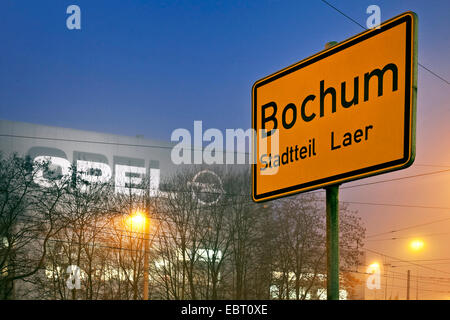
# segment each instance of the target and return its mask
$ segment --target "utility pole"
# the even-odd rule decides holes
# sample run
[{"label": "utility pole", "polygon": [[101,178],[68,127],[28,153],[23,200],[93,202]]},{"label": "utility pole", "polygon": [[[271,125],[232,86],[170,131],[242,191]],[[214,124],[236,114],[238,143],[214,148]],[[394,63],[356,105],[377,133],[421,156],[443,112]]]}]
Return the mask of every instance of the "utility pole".
[{"label": "utility pole", "polygon": [[418,300],[419,288],[419,271],[417,266],[416,271],[417,276],[416,283],[416,300]]},{"label": "utility pole", "polygon": [[407,270],[407,293],[406,300],[410,300],[410,270]]},{"label": "utility pole", "polygon": [[389,265],[390,267],[390,264],[389,263],[385,263],[384,265],[385,269],[384,267],[385,275],[385,300],[387,300],[387,296],[388,282],[388,271],[387,269]]},{"label": "utility pole", "polygon": [[149,246],[149,241],[150,220],[149,207],[148,205],[145,211],[144,234],[144,266],[143,295],[143,300],[149,300]]}]

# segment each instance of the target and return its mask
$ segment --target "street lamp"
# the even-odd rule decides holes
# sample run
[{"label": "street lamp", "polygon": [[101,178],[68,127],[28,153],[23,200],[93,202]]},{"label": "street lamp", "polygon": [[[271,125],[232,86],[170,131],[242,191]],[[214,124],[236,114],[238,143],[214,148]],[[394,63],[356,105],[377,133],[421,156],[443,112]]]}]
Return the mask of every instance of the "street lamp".
[{"label": "street lamp", "polygon": [[[421,251],[424,248],[425,244],[423,240],[419,239],[414,239],[410,242],[409,246],[412,251],[417,252]],[[417,272],[416,287],[416,300],[418,300],[419,282],[419,271],[417,267],[416,274]],[[407,287],[408,292],[407,294],[408,300],[409,298],[409,293],[410,283],[409,285],[410,279],[410,272],[408,269],[408,273],[407,282],[408,280]]]},{"label": "street lamp", "polygon": [[369,265],[369,267],[370,269],[374,270],[378,270],[380,267],[379,263],[377,262],[375,262]]},{"label": "street lamp", "polygon": [[369,274],[366,281],[367,288],[370,290],[374,290],[374,298],[376,301],[376,290],[380,289],[381,284],[380,273],[380,265],[378,262],[374,262],[367,267],[366,273]]},{"label": "street lamp", "polygon": [[423,249],[425,244],[423,243],[425,242],[420,239],[415,239],[410,242],[410,249],[413,251],[419,251]]},{"label": "street lamp", "polygon": [[126,224],[128,228],[132,231],[144,231],[142,232],[144,239],[144,267],[143,296],[143,300],[148,300],[149,274],[149,235],[150,219],[148,211],[142,212],[138,210],[131,215],[126,218]]},{"label": "street lamp", "polygon": [[139,211],[136,211],[134,214],[130,215],[126,218],[126,227],[132,231],[135,230],[144,230],[147,224],[146,221],[147,220],[146,215]]}]

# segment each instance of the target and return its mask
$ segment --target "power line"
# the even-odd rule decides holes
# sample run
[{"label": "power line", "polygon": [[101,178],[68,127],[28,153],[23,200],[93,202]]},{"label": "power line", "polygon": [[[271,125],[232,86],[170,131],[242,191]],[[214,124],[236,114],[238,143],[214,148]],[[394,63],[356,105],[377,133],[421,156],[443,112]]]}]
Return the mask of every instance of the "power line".
[{"label": "power line", "polygon": [[433,224],[441,222],[450,220],[450,217],[446,217],[446,218],[435,220],[428,222],[414,225],[406,227],[401,228],[379,233],[366,236],[366,238],[370,238],[382,235],[384,235],[398,232],[415,228]]},{"label": "power line", "polygon": [[[421,265],[450,265],[450,262],[437,262],[433,263],[427,263]],[[395,265],[391,265],[392,268],[397,267],[403,267],[405,266]]]},{"label": "power line", "polygon": [[332,4],[325,0],[320,0],[324,3],[338,12],[342,15],[346,17],[346,18],[350,20],[362,28],[362,29],[367,30],[365,27],[354,19],[349,16],[342,11],[336,7],[332,5]]},{"label": "power line", "polygon": [[[426,279],[424,280],[433,281],[443,281],[450,282],[450,278],[446,277],[439,277],[427,276],[415,274],[411,274],[411,278]],[[405,274],[402,272],[398,272],[391,270],[386,271],[389,273],[391,273],[397,275],[403,276]],[[392,268],[393,268],[392,264],[391,267]],[[396,267],[398,266],[393,266]],[[404,267],[406,266],[401,266]],[[446,283],[445,285],[447,285]]]},{"label": "power line", "polygon": [[[442,281],[450,281],[450,278],[440,278],[430,279],[422,276],[410,275],[411,279],[415,278],[416,279],[422,284],[433,285],[438,286],[449,287],[450,283],[442,283]],[[397,280],[402,280],[406,281],[408,277],[404,277],[404,274],[399,272],[394,272],[390,270],[390,271],[387,272],[392,274],[392,276],[390,275],[380,274],[380,277],[396,279]],[[359,271],[356,270],[340,269],[340,271],[368,275],[372,275],[372,273]]]},{"label": "power line", "polygon": [[[442,173],[450,172],[450,169],[444,169],[446,170],[441,170],[428,172],[426,173],[408,176],[401,177],[372,182],[359,184],[355,185],[340,187],[340,189],[347,189],[364,186],[373,185],[387,182],[396,181],[413,178]],[[310,192],[310,193],[314,193],[325,192],[324,188],[319,190],[315,190]],[[367,204],[369,203],[364,203]]]},{"label": "power line", "polygon": [[414,164],[414,166],[432,167],[441,167],[450,168],[450,165],[446,165],[430,164]]},{"label": "power line", "polygon": [[[380,274],[380,277],[391,279],[406,281],[407,279],[408,278],[404,277],[402,273],[394,273],[390,271],[389,272],[393,274],[391,275]],[[418,279],[420,284],[425,285],[438,286],[450,288],[448,284],[436,282],[439,280],[431,281],[430,281]],[[340,271],[344,272],[360,274],[365,275],[372,275],[372,273],[364,272],[361,271],[344,269],[340,269]],[[421,291],[426,291],[438,293],[450,293],[450,291],[437,290],[421,288]],[[390,285],[390,287],[393,287],[405,289],[408,287],[398,286],[394,286]],[[417,278],[417,276],[415,276],[411,275],[411,278]]]},{"label": "power line", "polygon": [[370,252],[387,257],[391,259],[393,259],[407,263],[412,265],[426,269],[437,272],[448,274],[450,274],[450,272],[445,271],[429,267],[419,264],[406,260],[401,259],[396,257],[390,256],[374,250],[366,248],[362,248],[362,250],[364,250]]},{"label": "power line", "polygon": [[15,138],[34,139],[48,140],[70,142],[83,143],[102,144],[109,145],[128,146],[133,147],[154,148],[171,149],[174,147],[172,146],[150,145],[138,144],[134,144],[114,142],[103,141],[87,140],[72,139],[62,138],[46,137],[28,136],[24,135],[4,134],[0,134],[0,136],[5,137]]},{"label": "power line", "polygon": [[[366,239],[366,241],[389,241],[396,240],[409,239],[416,238],[413,236],[410,236],[406,237],[398,237],[379,239]],[[423,235],[420,236],[422,237],[428,237],[437,236],[450,235],[449,231],[444,233],[435,233]]]},{"label": "power line", "polygon": [[[365,30],[369,30],[368,29],[354,19],[349,16],[339,9],[327,1],[325,0],[320,0],[324,3],[345,17]],[[426,67],[419,62],[418,65],[436,77],[444,82],[448,85],[450,85],[450,82],[430,69],[431,68]]]},{"label": "power line", "polygon": [[[443,170],[433,171],[420,174],[413,175],[396,178],[387,179],[373,182],[365,183],[354,185],[342,187],[339,189],[348,189],[363,186],[372,185],[382,183],[407,179],[425,176],[437,174],[450,172],[450,169],[445,169]],[[325,192],[324,188],[319,190],[315,190],[308,193],[314,193]],[[248,196],[248,194],[229,194],[232,195]],[[205,193],[210,193],[217,194],[217,192],[202,192]],[[180,191],[174,190],[170,190],[173,191],[178,192]],[[369,203],[360,203],[363,204],[371,204]],[[398,206],[404,206],[402,205],[395,205]],[[188,191],[182,191],[185,192],[190,192]],[[390,205],[388,204],[383,204],[386,205]]]},{"label": "power line", "polygon": [[377,184],[382,183],[407,179],[419,177],[436,174],[450,172],[450,169],[444,169],[446,170],[441,170],[429,172],[421,174],[419,174],[408,176],[401,177],[372,182],[359,184],[350,186],[342,187],[339,189],[347,189],[352,188]]},{"label": "power line", "polygon": [[[408,260],[409,263],[409,261],[414,262],[422,262],[439,261],[450,261],[450,258],[437,258],[433,259],[422,259]],[[399,262],[401,262],[400,260]]]},{"label": "power line", "polygon": [[354,201],[341,201],[342,203],[359,204],[364,205],[383,206],[399,207],[412,208],[429,209],[446,210],[450,210],[450,207],[433,206],[417,205],[400,204],[386,203],[363,202]]},{"label": "power line", "polygon": [[[59,141],[81,143],[101,144],[108,145],[122,146],[133,147],[150,148],[169,149],[173,149],[174,146],[151,145],[141,144],[136,144],[113,142],[103,141],[87,140],[71,139],[63,138],[45,137],[29,136],[25,135],[5,134],[0,134],[0,137],[18,138],[29,139],[37,139],[44,140]],[[249,155],[249,152],[231,151],[222,150],[218,150],[217,152],[227,154],[225,153],[244,154]],[[203,151],[203,148],[198,148],[183,146],[184,149],[188,149],[192,151]]]},{"label": "power line", "polygon": [[433,75],[438,78],[445,82],[446,84],[450,84],[448,80],[447,80],[441,76],[437,74],[433,71],[426,67],[420,63],[418,63],[419,66],[426,70]]}]

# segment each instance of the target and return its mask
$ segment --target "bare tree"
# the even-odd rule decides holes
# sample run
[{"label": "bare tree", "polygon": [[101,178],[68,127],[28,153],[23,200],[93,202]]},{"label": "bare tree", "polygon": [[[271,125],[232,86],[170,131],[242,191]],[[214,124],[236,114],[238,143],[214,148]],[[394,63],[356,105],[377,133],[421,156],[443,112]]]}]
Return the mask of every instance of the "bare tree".
[{"label": "bare tree", "polygon": [[[41,272],[28,281],[33,283],[37,292],[43,297],[50,299],[96,299],[101,296],[103,288],[103,282],[105,271],[105,259],[104,232],[111,216],[110,201],[113,189],[109,183],[91,182],[84,179],[83,173],[78,171],[73,167],[67,177],[70,181],[70,187],[66,188],[64,195],[58,199],[55,209],[58,213],[58,218],[54,223],[59,227],[57,232],[53,233],[46,246],[47,255]],[[73,287],[67,284],[72,272],[77,272],[82,286]]]},{"label": "bare tree", "polygon": [[202,245],[207,232],[206,223],[203,218],[202,206],[194,195],[190,183],[192,179],[194,171],[188,170],[183,170],[178,173],[164,182],[170,191],[162,202],[157,212],[159,221],[161,225],[161,232],[156,250],[159,256],[155,270],[157,277],[156,281],[162,283],[165,288],[166,297],[177,299],[198,299],[200,294],[198,291],[198,284],[200,275],[198,271],[199,250],[203,250]]},{"label": "bare tree", "polygon": [[232,286],[232,299],[250,299],[250,282],[251,272],[256,254],[256,249],[260,244],[258,241],[259,228],[258,219],[261,218],[261,211],[257,209],[264,206],[255,204],[250,201],[250,185],[249,172],[247,171],[229,178],[227,182],[226,190],[228,190],[230,219],[229,223],[232,250],[230,261],[233,273]]},{"label": "bare tree", "polygon": [[[276,282],[278,291],[277,296],[282,299],[308,299],[319,298],[324,292],[322,288],[326,288],[326,256],[325,241],[326,237],[325,220],[325,211],[324,202],[313,194],[304,194],[277,201],[276,208],[273,213],[276,217],[276,228],[279,234],[277,238],[277,257],[278,263],[275,269],[277,276]],[[349,266],[354,266],[359,256],[365,231],[355,213],[350,211],[346,205],[342,205],[340,209],[340,226],[341,268],[344,269]],[[347,286],[352,282],[346,281]],[[342,276],[349,276],[342,272]]]},{"label": "bare tree", "polygon": [[[149,181],[144,179],[139,186],[127,183],[128,191],[116,193],[110,183],[94,183],[86,180],[74,167],[71,174],[64,176],[47,163],[33,163],[28,159],[15,156],[7,159],[0,158],[1,217],[0,222],[0,271],[0,292],[3,298],[12,298],[14,281],[20,280],[30,284],[40,299],[142,299],[145,286],[152,299],[319,299],[326,286],[325,243],[325,208],[323,200],[311,194],[295,196],[262,204],[254,203],[251,199],[250,173],[248,168],[206,167],[184,167],[161,183],[159,194],[148,191]],[[341,208],[340,219],[341,233],[340,237],[342,270],[350,270],[358,261],[365,231],[358,216],[344,204]],[[74,288],[67,272],[72,267],[79,268],[80,288]],[[342,284],[349,291],[357,283],[350,273],[341,272]],[[136,225],[132,219],[140,211],[146,224]],[[45,175],[46,187],[36,183]],[[148,287],[144,285],[147,278],[150,283]]]},{"label": "bare tree", "polygon": [[[57,205],[66,192],[69,184],[69,179],[61,176],[57,169],[49,166],[48,162],[33,163],[30,158],[25,158],[14,155],[5,158],[0,154],[0,280],[0,299],[16,298],[11,295],[14,291],[14,282],[21,280],[25,280],[39,271],[43,266],[47,252],[47,246],[52,236],[62,228],[56,222],[59,216]],[[48,186],[44,188],[35,182],[45,177]]]}]

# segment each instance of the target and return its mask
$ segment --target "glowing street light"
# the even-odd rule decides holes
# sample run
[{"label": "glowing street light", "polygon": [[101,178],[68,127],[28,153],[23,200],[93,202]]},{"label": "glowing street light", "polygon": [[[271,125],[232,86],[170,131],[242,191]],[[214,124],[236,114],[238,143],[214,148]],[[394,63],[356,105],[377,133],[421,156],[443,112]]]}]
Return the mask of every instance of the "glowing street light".
[{"label": "glowing street light", "polygon": [[373,262],[375,263],[370,264],[369,267],[370,268],[373,270],[376,270],[380,268],[380,266],[378,262]]},{"label": "glowing street light", "polygon": [[[420,251],[424,248],[425,244],[423,240],[419,239],[415,239],[410,242],[410,248],[411,250],[416,252]],[[409,300],[410,296],[409,289],[410,291],[410,270],[408,270],[407,279],[407,300]],[[419,274],[418,276],[419,271],[417,268],[417,275],[416,294],[416,300],[418,300],[419,290]]]},{"label": "glowing street light", "polygon": [[381,288],[380,268],[380,264],[377,262],[370,264],[365,272],[370,275],[367,277],[366,284],[368,289],[372,290]]},{"label": "glowing street light", "polygon": [[132,231],[138,230],[143,232],[144,242],[144,270],[143,293],[143,299],[148,301],[149,297],[148,293],[149,281],[149,247],[150,219],[149,214],[144,212],[139,211],[135,211],[134,214],[128,216],[125,220],[126,227]]},{"label": "glowing street light", "polygon": [[137,211],[132,215],[128,216],[126,219],[126,226],[131,230],[144,230],[146,223],[147,218],[146,218],[145,214],[139,211]]},{"label": "glowing street light", "polygon": [[419,251],[423,249],[425,244],[424,243],[422,240],[418,239],[414,239],[414,240],[410,242],[410,246],[411,250],[415,251]]}]

